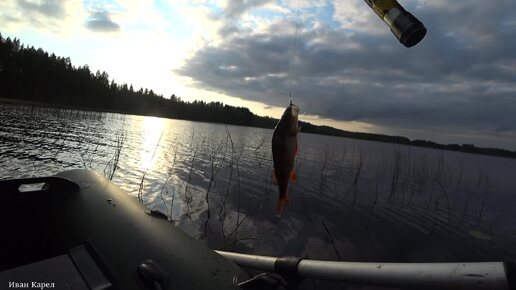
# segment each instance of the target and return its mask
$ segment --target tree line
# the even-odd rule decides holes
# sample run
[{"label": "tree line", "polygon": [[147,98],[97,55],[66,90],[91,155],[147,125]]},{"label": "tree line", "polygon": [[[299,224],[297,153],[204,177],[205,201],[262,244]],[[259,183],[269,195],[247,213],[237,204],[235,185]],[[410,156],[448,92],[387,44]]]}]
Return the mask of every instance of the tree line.
[{"label": "tree line", "polygon": [[[65,107],[163,117],[188,120],[210,122],[267,128],[273,128],[278,120],[274,118],[258,116],[245,107],[236,107],[217,102],[194,101],[188,102],[175,95],[166,98],[152,90],[142,88],[135,90],[132,85],[125,84],[119,84],[109,78],[108,73],[99,71],[92,72],[87,65],[76,67],[72,65],[70,58],[57,56],[53,53],[49,53],[40,48],[22,45],[19,39],[4,38],[0,32],[0,98]],[[319,126],[304,122],[300,122],[302,126],[302,132],[367,140],[402,144],[500,156],[516,158],[516,152],[493,148],[479,148],[472,145],[444,145],[424,140],[411,140],[406,137],[367,133],[350,132],[327,126]]]}]

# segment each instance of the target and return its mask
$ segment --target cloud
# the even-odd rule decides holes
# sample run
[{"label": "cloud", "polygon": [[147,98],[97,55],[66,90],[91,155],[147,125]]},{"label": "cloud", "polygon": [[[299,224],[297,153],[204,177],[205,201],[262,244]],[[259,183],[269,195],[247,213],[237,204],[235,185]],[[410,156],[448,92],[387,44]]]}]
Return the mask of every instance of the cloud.
[{"label": "cloud", "polygon": [[[315,25],[303,23],[298,35],[296,61],[292,59],[293,22],[286,19],[271,21],[259,31],[238,25],[226,26],[223,42],[199,49],[176,73],[193,78],[198,87],[257,101],[273,106],[284,106],[291,87],[296,101],[306,113],[339,120],[368,122],[386,127],[394,127],[436,129],[459,128],[472,131],[516,132],[516,27],[516,15],[512,8],[513,0],[500,0],[495,4],[477,0],[458,3],[441,0],[429,1],[406,1],[406,8],[423,21],[428,29],[427,37],[416,47],[406,50],[387,28],[362,1],[350,1],[357,6],[343,5],[339,0],[330,5],[334,8],[333,20],[342,24],[335,29],[324,18]],[[357,17],[341,12],[346,9],[359,12]],[[369,13],[366,22],[359,19],[363,10]]]},{"label": "cloud", "polygon": [[[197,98],[204,89],[211,91],[205,95],[238,97],[256,105],[256,110],[282,107],[287,103],[290,90],[303,112],[324,120],[334,119],[370,125],[390,134],[423,130],[434,133],[447,132],[448,136],[481,135],[490,140],[497,136],[516,136],[516,14],[512,0],[500,0],[493,3],[480,0],[460,1],[436,0],[405,0],[401,3],[425,24],[429,32],[421,44],[409,49],[404,48],[385,25],[362,0],[299,0],[299,23],[297,17],[298,0],[234,0],[222,1],[212,0],[142,1],[120,0],[103,2],[74,0],[66,1],[2,0],[0,4],[0,29],[12,35],[31,34],[40,38],[47,32],[47,47],[58,47],[58,40],[90,44],[107,57],[81,55],[75,47],[70,55],[75,59],[107,71],[118,80],[166,91],[166,95],[191,91]],[[153,71],[143,77],[127,69],[127,55],[146,54],[137,60],[138,71]],[[109,32],[120,31],[122,26],[125,30],[115,38],[92,33],[81,34],[87,30]],[[298,29],[295,59],[293,53],[296,25]],[[128,51],[128,43],[140,43]],[[148,43],[153,43],[152,54],[148,53]]]},{"label": "cloud", "polygon": [[228,17],[232,18],[240,16],[247,11],[253,8],[259,7],[264,5],[270,2],[272,2],[272,0],[228,0],[224,9],[224,14]]},{"label": "cloud", "polygon": [[365,4],[363,0],[350,0],[346,1],[334,1],[332,4],[334,11],[333,16],[333,20],[339,23],[340,29],[350,32],[365,34],[364,33],[375,35],[379,35],[385,33],[385,28],[382,24],[380,19],[375,15],[377,14],[371,12],[370,8]]},{"label": "cloud", "polygon": [[65,1],[59,0],[48,0],[36,1],[22,0],[18,0],[17,3],[20,9],[21,9],[26,13],[37,13],[48,17],[59,18],[64,17],[65,13],[65,6],[64,8]]},{"label": "cloud", "polygon": [[109,12],[105,11],[100,11],[96,12],[92,12],[86,23],[86,27],[90,30],[96,32],[116,32],[120,31],[120,25],[115,22],[111,20],[111,16]]},{"label": "cloud", "polygon": [[82,14],[83,8],[81,2],[77,1],[45,0],[36,1],[30,0],[5,0],[0,2],[0,30],[13,32],[26,29],[35,30],[39,32],[47,32],[58,33],[70,31],[77,32],[75,23]]}]

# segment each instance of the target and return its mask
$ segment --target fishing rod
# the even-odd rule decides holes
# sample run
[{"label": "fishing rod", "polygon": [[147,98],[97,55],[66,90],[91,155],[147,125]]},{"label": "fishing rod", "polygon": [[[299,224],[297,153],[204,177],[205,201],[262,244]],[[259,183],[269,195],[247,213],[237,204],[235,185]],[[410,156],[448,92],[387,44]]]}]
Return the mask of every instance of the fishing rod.
[{"label": "fishing rod", "polygon": [[427,31],[424,25],[417,18],[407,11],[395,0],[364,0],[369,6],[390,28],[392,32],[405,47],[411,47],[419,43],[425,36]]},{"label": "fishing rod", "polygon": [[243,267],[261,270],[267,272],[275,272],[283,276],[306,278],[373,286],[419,289],[423,288],[436,289],[503,289],[512,290],[516,289],[516,266],[512,263],[505,262],[427,263],[383,263],[330,261],[314,260],[291,257],[276,257],[253,255],[222,251],[215,252]]}]

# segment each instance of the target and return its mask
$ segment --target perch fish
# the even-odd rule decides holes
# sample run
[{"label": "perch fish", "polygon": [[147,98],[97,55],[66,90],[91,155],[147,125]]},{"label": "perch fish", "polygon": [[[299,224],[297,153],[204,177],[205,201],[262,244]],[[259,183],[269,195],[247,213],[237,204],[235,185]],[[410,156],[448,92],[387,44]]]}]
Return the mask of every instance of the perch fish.
[{"label": "perch fish", "polygon": [[297,177],[294,171],[294,164],[298,149],[298,133],[300,129],[298,126],[298,116],[300,109],[290,101],[289,105],[284,112],[281,118],[275,127],[272,140],[272,149],[274,168],[272,179],[279,186],[279,197],[277,205],[276,214],[281,216],[285,204],[289,202],[288,189],[289,181],[296,181]]}]

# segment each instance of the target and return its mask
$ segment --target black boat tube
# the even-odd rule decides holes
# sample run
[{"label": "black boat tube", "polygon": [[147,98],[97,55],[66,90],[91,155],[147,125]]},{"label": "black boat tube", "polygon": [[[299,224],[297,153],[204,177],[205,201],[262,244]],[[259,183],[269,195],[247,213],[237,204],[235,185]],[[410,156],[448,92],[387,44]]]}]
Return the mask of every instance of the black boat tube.
[{"label": "black boat tube", "polygon": [[392,32],[403,45],[407,47],[411,47],[419,43],[424,37],[427,31],[424,25],[417,18],[407,11],[395,0],[364,0],[373,10],[390,28]]},{"label": "black boat tube", "polygon": [[[293,264],[299,277],[342,282],[355,284],[375,286],[419,289],[423,288],[440,289],[513,289],[509,287],[509,276],[504,262],[479,262],[457,263],[388,263],[356,262],[327,261],[303,259],[298,260],[297,264]],[[256,269],[268,272],[276,272],[279,267],[278,263],[286,260],[288,264],[289,259],[266,256],[252,255],[221,251],[215,251],[219,254],[243,267]]]}]

